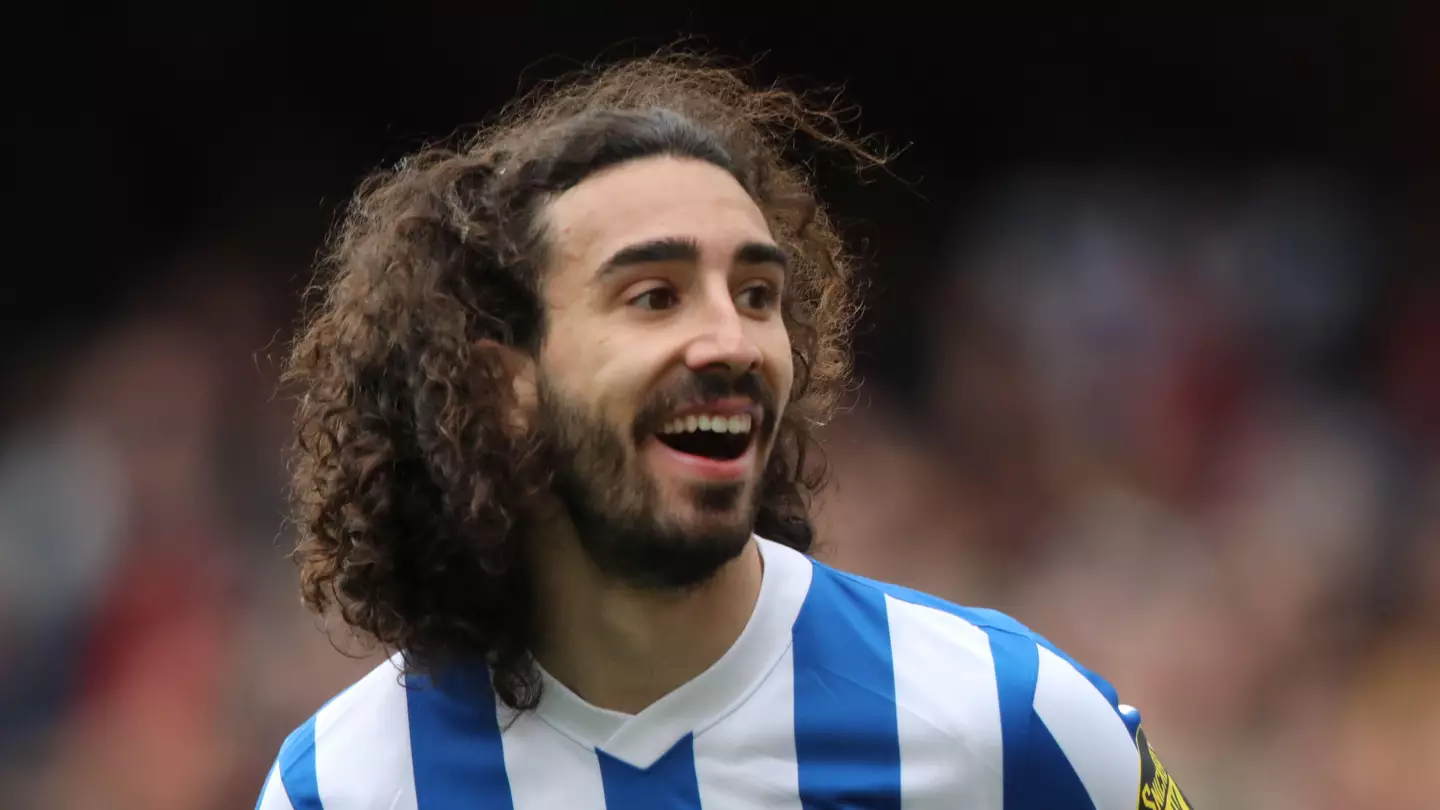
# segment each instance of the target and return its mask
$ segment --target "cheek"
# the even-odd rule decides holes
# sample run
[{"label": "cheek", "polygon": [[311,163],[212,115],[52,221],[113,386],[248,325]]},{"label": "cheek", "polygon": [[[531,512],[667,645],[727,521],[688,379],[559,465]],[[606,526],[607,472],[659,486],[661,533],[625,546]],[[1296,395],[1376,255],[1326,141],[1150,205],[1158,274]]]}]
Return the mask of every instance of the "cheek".
[{"label": "cheek", "polygon": [[656,342],[627,336],[615,329],[604,333],[591,335],[570,345],[562,361],[546,365],[553,377],[571,397],[593,409],[609,421],[624,425],[634,418],[635,411],[654,381],[655,369],[664,366],[649,350]]}]

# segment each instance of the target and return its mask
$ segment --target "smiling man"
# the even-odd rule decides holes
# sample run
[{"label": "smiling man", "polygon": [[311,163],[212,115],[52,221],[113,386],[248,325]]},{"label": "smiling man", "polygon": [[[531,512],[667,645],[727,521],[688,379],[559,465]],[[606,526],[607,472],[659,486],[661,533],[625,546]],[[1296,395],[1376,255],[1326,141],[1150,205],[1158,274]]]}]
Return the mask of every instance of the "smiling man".
[{"label": "smiling man", "polygon": [[826,417],[847,381],[847,335],[854,309],[849,262],[804,173],[781,152],[804,137],[869,164],[879,160],[791,93],[750,89],[738,75],[677,56],[630,62],[525,100],[462,149],[425,151],[364,185],[333,245],[320,301],[297,339],[286,377],[301,395],[293,482],[304,598],[395,653],[389,661],[333,700],[285,740],[258,804],[266,809],[912,808],[1123,810],[1187,806],[1111,686],[1011,619],[841,573],[812,560],[808,499],[821,482],[807,459],[812,428]]}]

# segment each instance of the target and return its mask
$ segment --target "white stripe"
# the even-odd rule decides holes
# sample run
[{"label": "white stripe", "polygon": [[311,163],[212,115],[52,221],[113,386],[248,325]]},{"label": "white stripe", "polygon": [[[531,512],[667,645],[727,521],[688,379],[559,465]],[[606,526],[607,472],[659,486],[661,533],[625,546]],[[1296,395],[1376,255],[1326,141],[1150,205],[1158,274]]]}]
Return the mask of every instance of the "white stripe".
[{"label": "white stripe", "polygon": [[756,692],[717,724],[701,732],[694,740],[695,765],[702,808],[765,808],[769,810],[800,810],[797,757],[794,730],[794,672],[793,651],[787,650]]},{"label": "white stripe", "polygon": [[256,810],[294,810],[284,788],[277,763],[269,773],[259,802]]},{"label": "white stripe", "polygon": [[1096,810],[1134,810],[1140,774],[1139,754],[1120,716],[1103,695],[1075,668],[1048,649],[1040,645],[1034,709],[1066,757],[1085,788]]},{"label": "white stripe", "polygon": [[1003,810],[1003,749],[999,703],[992,652],[986,632],[958,617],[932,608],[886,597],[895,682],[903,799],[906,810]]},{"label": "white stripe", "polygon": [[326,808],[374,807],[392,810],[416,810],[416,797],[411,758],[407,695],[400,670],[393,661],[386,661],[325,707],[316,715],[316,774],[320,797]]},{"label": "white stripe", "polygon": [[592,749],[559,733],[532,711],[518,715],[503,707],[496,708],[502,734],[503,753],[515,810],[605,810],[603,781],[597,756]]}]

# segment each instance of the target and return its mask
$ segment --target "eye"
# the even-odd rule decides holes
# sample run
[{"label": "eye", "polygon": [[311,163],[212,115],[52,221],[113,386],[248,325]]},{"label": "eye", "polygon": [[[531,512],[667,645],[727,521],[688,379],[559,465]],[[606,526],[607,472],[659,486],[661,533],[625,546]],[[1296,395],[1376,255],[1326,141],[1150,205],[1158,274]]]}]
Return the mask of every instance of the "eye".
[{"label": "eye", "polygon": [[774,287],[768,284],[761,283],[753,285],[742,290],[738,298],[741,305],[751,309],[762,310],[772,309],[778,301],[779,296]]},{"label": "eye", "polygon": [[637,295],[629,300],[628,305],[644,310],[657,311],[669,309],[678,304],[678,298],[674,290],[668,287],[655,287]]}]

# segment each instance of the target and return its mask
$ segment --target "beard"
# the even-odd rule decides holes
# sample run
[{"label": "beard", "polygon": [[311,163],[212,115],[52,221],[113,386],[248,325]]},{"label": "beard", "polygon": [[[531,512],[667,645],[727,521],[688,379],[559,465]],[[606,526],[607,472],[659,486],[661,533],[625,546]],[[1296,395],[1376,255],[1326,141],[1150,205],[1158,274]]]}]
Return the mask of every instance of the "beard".
[{"label": "beard", "polygon": [[670,500],[683,499],[683,503],[668,503],[654,475],[645,468],[638,451],[642,442],[652,437],[667,415],[683,404],[735,395],[749,396],[762,406],[766,417],[757,426],[756,447],[764,448],[775,424],[773,398],[756,374],[734,380],[703,371],[653,394],[629,430],[617,429],[594,407],[563,394],[542,375],[538,382],[538,418],[546,459],[553,476],[553,491],[574,523],[581,548],[604,575],[627,586],[652,590],[681,590],[701,585],[742,553],[754,530],[760,497],[751,482],[692,483]]}]

